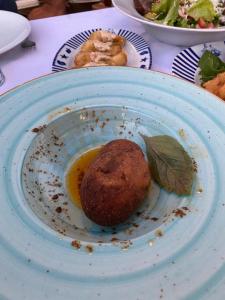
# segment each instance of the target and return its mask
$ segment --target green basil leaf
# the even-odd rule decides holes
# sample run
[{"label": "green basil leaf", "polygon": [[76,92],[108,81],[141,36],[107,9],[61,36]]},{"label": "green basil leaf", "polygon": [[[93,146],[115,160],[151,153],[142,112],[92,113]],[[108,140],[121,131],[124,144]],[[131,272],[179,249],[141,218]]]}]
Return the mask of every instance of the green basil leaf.
[{"label": "green basil leaf", "polygon": [[210,52],[211,51],[206,50],[200,59],[198,65],[200,69],[200,70],[199,74],[203,83],[208,81],[216,77],[218,73],[225,72],[225,64],[221,59]]},{"label": "green basil leaf", "polygon": [[177,140],[171,137],[166,135],[150,137],[145,136],[141,134],[146,144],[148,160],[149,160],[150,170],[153,178],[161,187],[166,189],[169,192],[174,192],[179,195],[189,195],[191,194],[194,176],[194,171],[193,162],[191,158],[185,150],[181,144],[179,144]]}]

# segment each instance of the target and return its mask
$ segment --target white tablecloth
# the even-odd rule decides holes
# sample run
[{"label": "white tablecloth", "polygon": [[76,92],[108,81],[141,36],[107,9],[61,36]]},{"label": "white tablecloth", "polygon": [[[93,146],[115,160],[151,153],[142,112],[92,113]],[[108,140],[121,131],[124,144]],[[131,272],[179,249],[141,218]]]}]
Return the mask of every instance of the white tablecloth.
[{"label": "white tablecloth", "polygon": [[152,55],[153,61],[152,66],[152,70],[163,71],[161,72],[171,73],[171,67],[173,59],[179,52],[181,48],[161,43],[152,37],[151,33],[146,31],[142,24],[123,15],[113,8],[73,14],[50,18],[31,21],[32,33],[30,39],[36,42],[36,47],[23,49],[20,45],[10,51],[0,56],[0,66],[6,78],[6,82],[0,88],[0,94],[1,94],[25,82],[43,75],[51,73],[51,68],[53,59],[56,53],[63,43],[76,34],[87,29],[96,28],[112,28],[117,29],[124,28],[142,35],[149,44],[152,51]]}]

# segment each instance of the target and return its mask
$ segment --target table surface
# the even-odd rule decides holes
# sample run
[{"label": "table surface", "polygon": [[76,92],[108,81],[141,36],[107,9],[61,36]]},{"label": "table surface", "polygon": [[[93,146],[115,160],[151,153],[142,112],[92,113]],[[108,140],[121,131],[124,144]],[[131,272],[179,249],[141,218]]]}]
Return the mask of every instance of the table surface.
[{"label": "table surface", "polygon": [[6,82],[0,88],[0,94],[26,82],[33,79],[52,72],[51,68],[54,56],[60,47],[69,39],[76,34],[85,30],[98,27],[118,29],[123,28],[137,33],[142,36],[150,45],[152,52],[152,70],[171,73],[171,66],[174,58],[181,50],[181,48],[162,43],[158,41],[152,36],[150,32],[147,32],[143,25],[136,21],[119,13],[116,8],[109,8],[100,10],[78,13],[31,21],[31,34],[29,38],[37,43],[35,48],[23,48],[19,46],[1,55],[0,60],[0,66],[6,78]]}]

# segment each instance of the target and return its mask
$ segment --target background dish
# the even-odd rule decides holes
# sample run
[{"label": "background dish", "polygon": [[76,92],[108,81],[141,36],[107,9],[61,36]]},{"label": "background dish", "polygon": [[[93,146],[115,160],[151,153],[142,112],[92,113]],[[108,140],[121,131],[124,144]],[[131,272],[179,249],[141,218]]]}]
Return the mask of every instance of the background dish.
[{"label": "background dish", "polygon": [[29,21],[24,17],[18,14],[6,11],[2,11],[0,10],[0,54],[1,54],[13,48],[19,44],[23,41],[29,36],[31,29],[31,27]]},{"label": "background dish", "polygon": [[[74,299],[74,292],[78,299],[128,299],[135,300],[139,298],[149,300],[149,294],[154,299],[162,298],[174,300],[174,295],[179,299],[223,299],[225,276],[224,262],[225,242],[217,236],[225,225],[224,212],[224,150],[225,144],[224,121],[225,108],[224,103],[204,90],[183,80],[170,76],[137,68],[117,67],[100,67],[61,72],[35,80],[8,93],[0,98],[0,108],[2,115],[0,119],[0,145],[0,172],[1,203],[0,218],[0,285],[1,295],[7,299]],[[149,135],[166,134],[176,137],[196,160],[198,168],[197,176],[191,197],[177,197],[162,190],[155,186],[151,211],[156,219],[152,219],[149,210],[144,207],[143,212],[135,216],[135,224],[127,224],[130,228],[122,228],[117,232],[97,230],[93,227],[78,231],[84,234],[79,237],[81,247],[71,246],[73,239],[78,237],[62,230],[62,234],[54,227],[52,218],[48,217],[48,210],[53,214],[52,197],[45,196],[55,192],[38,189],[36,181],[44,183],[43,176],[49,176],[47,180],[51,183],[56,160],[63,158],[58,166],[62,175],[73,156],[90,147],[118,137],[126,137],[136,141],[145,150],[138,132]],[[42,201],[33,201],[41,190],[48,202],[47,215],[43,213],[42,220],[35,205],[47,203]],[[64,148],[48,159],[42,151],[41,161],[36,159],[36,155],[40,155],[43,144],[47,147],[57,147],[49,150],[51,154],[60,144]],[[95,109],[100,118],[100,125],[92,128]],[[179,211],[171,207],[171,203],[176,203],[177,208],[185,207],[183,218],[179,217]],[[40,164],[44,165],[48,173],[38,171]],[[103,115],[111,114],[109,126]],[[63,187],[63,183],[52,187]],[[33,183],[34,190],[28,190]],[[66,155],[59,155],[62,150]],[[74,206],[74,212],[79,210]]]},{"label": "background dish", "polygon": [[172,73],[177,76],[181,78],[189,81],[196,84],[201,85],[201,81],[199,76],[199,72],[200,70],[198,66],[199,60],[203,53],[207,50],[211,51],[214,55],[218,56],[223,61],[225,61],[225,46],[224,41],[221,41],[217,42],[213,42],[196,45],[187,49],[182,50],[175,58],[172,65]]},{"label": "background dish", "polygon": [[[145,69],[150,69],[152,62],[152,57],[150,47],[145,41],[142,37],[135,33],[122,29],[116,30],[112,30],[110,29],[108,30],[126,38],[127,42],[124,49],[127,54],[128,61],[127,65],[131,67],[139,67]],[[73,68],[74,63],[74,58],[76,54],[79,50],[80,46],[88,39],[92,32],[99,30],[103,30],[102,28],[87,30],[76,35],[70,39],[64,44],[62,46],[57,52],[53,61],[52,67],[52,71],[56,72],[65,70]]]},{"label": "background dish", "polygon": [[147,20],[137,12],[134,6],[133,0],[112,0],[114,6],[121,12],[127,16],[132,18],[142,23],[149,32],[155,36],[159,40],[166,43],[178,46],[190,46],[211,41],[223,40],[225,32],[225,27],[218,28],[214,29],[199,29],[183,28],[158,24],[156,22],[152,22]]}]

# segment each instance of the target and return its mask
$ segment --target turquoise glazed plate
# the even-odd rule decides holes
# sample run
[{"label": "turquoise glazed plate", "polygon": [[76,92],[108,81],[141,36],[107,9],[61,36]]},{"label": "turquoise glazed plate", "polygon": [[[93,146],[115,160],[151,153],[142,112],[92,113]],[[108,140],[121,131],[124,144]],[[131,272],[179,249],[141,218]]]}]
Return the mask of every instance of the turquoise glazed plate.
[{"label": "turquoise glazed plate", "polygon": [[[225,126],[224,122],[225,110],[224,102],[199,87],[175,77],[136,68],[116,67],[100,67],[59,72],[28,83],[0,97],[0,204],[0,299],[30,299],[34,300],[47,299],[127,299],[131,300],[168,299],[224,299],[225,269],[225,243],[223,237],[225,225],[225,176],[224,172],[225,160]],[[166,134],[175,137],[196,161],[197,171],[191,197],[181,197],[165,192],[154,183],[142,206],[127,222],[116,227],[106,228],[98,226],[86,218],[81,210],[70,200],[65,183],[65,177],[72,162],[84,152],[91,148],[118,138],[126,138],[137,142],[146,151],[140,132],[150,136]]]}]

